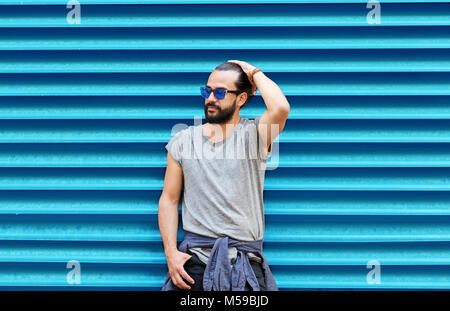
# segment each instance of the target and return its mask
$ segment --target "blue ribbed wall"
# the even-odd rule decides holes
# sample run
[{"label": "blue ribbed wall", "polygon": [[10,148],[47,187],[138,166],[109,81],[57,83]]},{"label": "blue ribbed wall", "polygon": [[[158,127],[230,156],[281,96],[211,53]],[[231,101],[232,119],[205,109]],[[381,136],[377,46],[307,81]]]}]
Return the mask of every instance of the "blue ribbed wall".
[{"label": "blue ribbed wall", "polygon": [[[156,220],[166,163],[165,145],[170,138],[172,127],[178,123],[194,124],[194,116],[203,116],[203,103],[198,90],[215,66],[229,59],[241,59],[261,68],[287,95],[292,110],[284,131],[279,137],[279,168],[267,171],[264,196],[266,211],[265,253],[281,289],[450,289],[450,1],[381,1],[381,25],[368,25],[366,1],[221,1],[81,0],[81,25],[66,23],[66,0],[0,0],[0,289],[159,289],[167,270]],[[68,284],[66,263],[73,259],[81,263],[81,284]],[[243,117],[261,116],[266,106],[259,95],[240,113]],[[377,260],[381,265],[381,284],[367,283],[368,261]]]}]

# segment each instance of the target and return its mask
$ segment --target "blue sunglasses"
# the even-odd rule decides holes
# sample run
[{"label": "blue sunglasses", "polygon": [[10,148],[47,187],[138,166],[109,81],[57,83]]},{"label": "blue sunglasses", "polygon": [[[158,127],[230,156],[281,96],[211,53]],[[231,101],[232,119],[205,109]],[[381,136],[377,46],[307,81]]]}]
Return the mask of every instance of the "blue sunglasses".
[{"label": "blue sunglasses", "polygon": [[226,93],[231,93],[238,94],[242,93],[238,91],[229,90],[222,88],[214,89],[214,90],[208,87],[200,87],[201,95],[202,97],[206,99],[207,98],[210,96],[211,92],[214,92],[214,96],[218,99],[220,100],[224,98],[226,95]]}]

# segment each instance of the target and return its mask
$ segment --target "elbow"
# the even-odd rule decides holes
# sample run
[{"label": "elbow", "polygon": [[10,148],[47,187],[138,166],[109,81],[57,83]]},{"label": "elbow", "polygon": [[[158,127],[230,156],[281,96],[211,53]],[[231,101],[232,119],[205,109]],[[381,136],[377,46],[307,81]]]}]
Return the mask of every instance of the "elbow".
[{"label": "elbow", "polygon": [[178,208],[179,202],[179,196],[173,195],[164,191],[163,192],[159,200],[158,207],[159,210],[163,208],[167,208],[169,206],[174,206],[177,208]]},{"label": "elbow", "polygon": [[287,100],[285,101],[279,105],[278,109],[277,109],[279,114],[287,118],[290,112],[290,105],[288,101]]}]

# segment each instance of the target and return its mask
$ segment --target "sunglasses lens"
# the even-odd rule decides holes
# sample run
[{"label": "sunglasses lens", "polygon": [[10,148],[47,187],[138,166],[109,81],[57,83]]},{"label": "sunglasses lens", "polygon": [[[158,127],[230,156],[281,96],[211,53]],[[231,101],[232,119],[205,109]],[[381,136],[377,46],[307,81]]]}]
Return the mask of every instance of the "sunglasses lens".
[{"label": "sunglasses lens", "polygon": [[202,87],[200,88],[201,92],[201,96],[206,99],[207,98],[208,98],[211,92],[212,91],[208,88],[206,87]]},{"label": "sunglasses lens", "polygon": [[216,89],[214,94],[217,99],[223,99],[225,96],[225,91],[220,89]]}]

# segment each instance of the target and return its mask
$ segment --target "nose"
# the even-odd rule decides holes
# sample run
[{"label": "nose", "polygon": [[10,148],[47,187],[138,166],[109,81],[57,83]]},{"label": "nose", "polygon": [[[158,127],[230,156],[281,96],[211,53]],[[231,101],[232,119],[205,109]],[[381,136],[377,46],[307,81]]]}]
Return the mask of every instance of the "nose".
[{"label": "nose", "polygon": [[[214,102],[216,98],[215,99],[214,92],[211,92],[207,99],[209,100],[211,98]],[[212,99],[211,97],[212,95]]]}]

